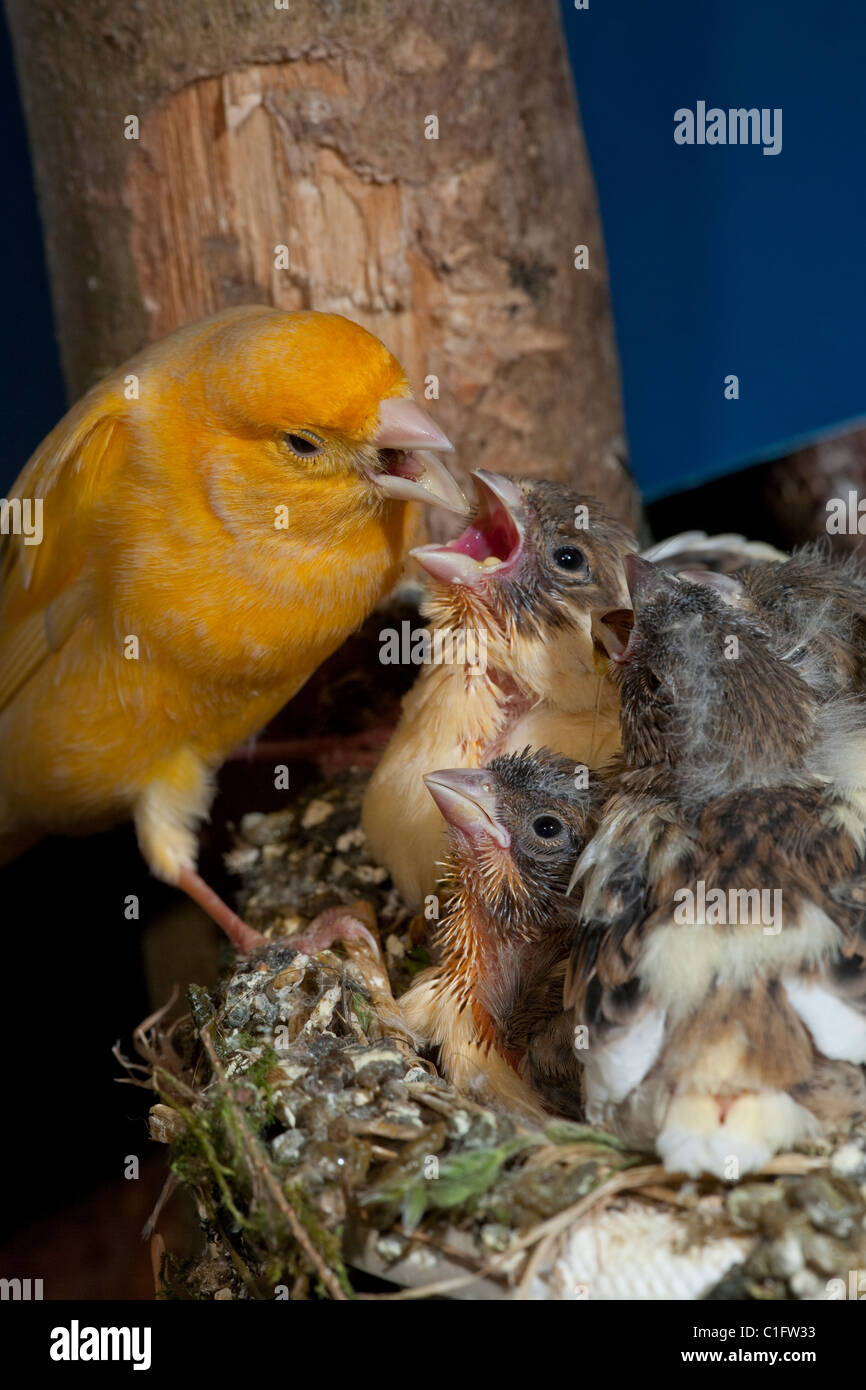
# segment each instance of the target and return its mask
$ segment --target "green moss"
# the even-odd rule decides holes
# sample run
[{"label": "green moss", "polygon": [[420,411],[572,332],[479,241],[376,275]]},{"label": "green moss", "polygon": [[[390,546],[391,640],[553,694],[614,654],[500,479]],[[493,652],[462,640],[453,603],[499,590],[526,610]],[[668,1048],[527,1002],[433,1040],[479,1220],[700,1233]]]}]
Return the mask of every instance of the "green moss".
[{"label": "green moss", "polygon": [[399,1208],[404,1229],[409,1232],[415,1229],[427,1211],[433,1209],[454,1211],[461,1208],[471,1211],[476,1199],[495,1184],[505,1163],[531,1142],[527,1137],[518,1137],[497,1147],[471,1149],[428,1162],[425,1155],[412,1171],[398,1174],[379,1184],[362,1198],[362,1204]]},{"label": "green moss", "polygon": [[370,1026],[371,1018],[371,1014],[367,1000],[362,995],[353,990],[351,997],[353,1010],[355,1013],[364,1032],[366,1033]]}]

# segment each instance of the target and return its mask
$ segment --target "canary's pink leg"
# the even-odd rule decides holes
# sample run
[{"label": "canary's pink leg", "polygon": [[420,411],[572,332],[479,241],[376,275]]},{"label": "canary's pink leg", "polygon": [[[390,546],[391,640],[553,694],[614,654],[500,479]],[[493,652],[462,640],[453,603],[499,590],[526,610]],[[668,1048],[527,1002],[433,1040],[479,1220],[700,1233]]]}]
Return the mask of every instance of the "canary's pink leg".
[{"label": "canary's pink leg", "polygon": [[262,946],[270,944],[268,939],[247,925],[194,870],[182,867],[177,885],[207,913],[225,933],[231,942],[240,953],[246,954]]},{"label": "canary's pink leg", "polygon": [[310,760],[320,763],[326,770],[337,771],[352,766],[375,766],[394,731],[392,727],[379,727],[351,735],[322,736],[308,739],[268,740],[251,741],[238,748],[231,756],[231,760],[243,762]]},{"label": "canary's pink leg", "polygon": [[363,942],[373,951],[374,955],[379,956],[379,947],[375,938],[349,906],[335,906],[320,913],[303,933],[287,938],[285,944],[308,955],[313,955],[332,946],[338,940]]}]

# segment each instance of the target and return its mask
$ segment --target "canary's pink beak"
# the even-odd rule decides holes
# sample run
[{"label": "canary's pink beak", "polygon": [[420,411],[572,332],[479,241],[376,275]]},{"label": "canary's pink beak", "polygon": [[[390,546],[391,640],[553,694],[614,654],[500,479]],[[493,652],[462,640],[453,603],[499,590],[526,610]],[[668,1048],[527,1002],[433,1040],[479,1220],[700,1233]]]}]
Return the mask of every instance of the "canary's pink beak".
[{"label": "canary's pink beak", "polygon": [[511,842],[510,834],[498,816],[495,777],[485,769],[447,769],[425,775],[424,782],[448,824],[472,840],[491,839],[503,849],[508,849]]},{"label": "canary's pink beak", "polygon": [[381,402],[377,432],[372,442],[379,451],[379,467],[368,472],[367,477],[387,497],[399,500],[426,502],[464,515],[468,509],[467,502],[460,488],[433,451],[452,451],[453,447],[448,439],[432,420],[414,401],[404,398],[392,398]]},{"label": "canary's pink beak", "polygon": [[461,535],[446,545],[428,545],[415,548],[411,553],[431,576],[443,584],[462,584],[477,590],[494,581],[501,581],[513,573],[524,555],[527,518],[525,497],[521,488],[514,480],[485,470],[473,471],[479,506],[471,523]]}]

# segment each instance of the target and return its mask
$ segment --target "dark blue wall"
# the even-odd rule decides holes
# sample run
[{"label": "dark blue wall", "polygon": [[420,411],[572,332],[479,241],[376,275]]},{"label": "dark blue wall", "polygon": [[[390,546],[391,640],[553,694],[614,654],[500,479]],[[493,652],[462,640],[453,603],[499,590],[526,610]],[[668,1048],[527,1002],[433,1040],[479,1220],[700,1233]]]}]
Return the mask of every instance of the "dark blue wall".
[{"label": "dark blue wall", "polygon": [[0,459],[0,494],[5,493],[42,437],[51,429],[66,408],[52,320],[42,242],[26,138],[5,17],[0,6],[0,187],[4,192],[3,213],[0,219],[0,260],[2,287],[2,331],[0,338],[0,396],[4,426],[4,444]]},{"label": "dark blue wall", "polygon": [[[652,498],[771,455],[866,416],[866,7],[847,0],[593,0],[586,12],[563,0],[563,11],[583,120],[598,188],[610,271],[632,462],[645,493]],[[678,146],[674,141],[674,112],[702,100],[709,106],[782,108],[782,153],[766,157],[758,146]],[[740,400],[724,400],[723,380],[731,372],[739,376]]]}]

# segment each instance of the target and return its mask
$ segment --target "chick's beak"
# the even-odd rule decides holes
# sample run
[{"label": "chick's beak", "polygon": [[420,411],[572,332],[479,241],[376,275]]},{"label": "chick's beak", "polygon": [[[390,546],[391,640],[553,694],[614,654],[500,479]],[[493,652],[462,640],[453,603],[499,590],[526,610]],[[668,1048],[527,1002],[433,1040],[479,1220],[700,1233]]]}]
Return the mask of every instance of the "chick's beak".
[{"label": "chick's beak", "polygon": [[649,561],[635,554],[628,554],[625,558],[624,565],[629,593],[635,613],[639,612],[644,605],[665,589],[676,590],[676,583],[670,576]]},{"label": "chick's beak", "polygon": [[591,622],[591,631],[596,646],[612,660],[618,660],[627,648],[634,622],[634,615],[631,609],[619,608],[599,613],[593,612]]},{"label": "chick's beak", "polygon": [[440,582],[462,584],[478,590],[490,579],[500,580],[512,573],[524,553],[527,522],[526,502],[522,489],[513,479],[480,469],[473,472],[478,499],[476,514],[464,532],[446,545],[429,545],[415,548],[411,553],[431,576]]},{"label": "chick's beak", "polygon": [[377,432],[372,442],[379,451],[379,467],[369,472],[368,477],[385,496],[398,500],[426,502],[463,515],[468,511],[468,505],[462,491],[433,451],[453,451],[453,446],[445,435],[432,420],[414,401],[404,398],[391,398],[381,402]]},{"label": "chick's beak", "polygon": [[461,831],[472,840],[491,839],[503,849],[508,849],[511,842],[509,831],[502,823],[497,807],[496,784],[492,775],[484,769],[448,769],[425,775],[424,782],[448,824]]},{"label": "chick's beak", "polygon": [[597,620],[593,619],[593,632],[616,664],[622,666],[629,664],[633,657],[640,639],[640,615],[647,603],[665,590],[676,591],[676,581],[662,569],[638,555],[628,554],[624,561],[625,575],[633,611],[621,609],[606,613]]},{"label": "chick's beak", "polygon": [[595,670],[602,675],[610,672],[606,660],[617,660],[627,646],[634,622],[634,614],[631,607],[626,577],[626,571],[629,555],[623,557],[622,566],[617,575],[615,591],[609,590],[606,596],[608,600],[608,606],[594,608],[591,614],[591,630],[595,651]]}]

